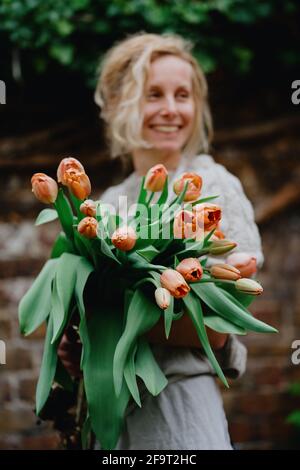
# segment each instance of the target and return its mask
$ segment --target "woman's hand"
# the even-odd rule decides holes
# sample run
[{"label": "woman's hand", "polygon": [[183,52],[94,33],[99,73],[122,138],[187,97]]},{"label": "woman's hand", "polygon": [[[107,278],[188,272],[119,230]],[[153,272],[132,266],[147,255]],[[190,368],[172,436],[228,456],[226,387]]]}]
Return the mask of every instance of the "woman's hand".
[{"label": "woman's hand", "polygon": [[[155,326],[149,331],[145,335],[149,342],[154,344],[158,344],[202,349],[202,345],[192,321],[188,314],[185,313],[180,320],[173,321],[169,338],[167,340],[165,336],[164,321],[162,316]],[[228,338],[228,334],[219,333],[207,327],[206,328],[208,337],[211,347],[215,350],[222,349],[225,345]]]},{"label": "woman's hand", "polygon": [[72,326],[68,326],[65,331],[63,335],[60,343],[58,347],[57,353],[63,365],[67,371],[71,376],[76,378],[82,375],[80,368],[80,361],[82,349],[82,344],[80,340],[79,336],[77,332]]}]

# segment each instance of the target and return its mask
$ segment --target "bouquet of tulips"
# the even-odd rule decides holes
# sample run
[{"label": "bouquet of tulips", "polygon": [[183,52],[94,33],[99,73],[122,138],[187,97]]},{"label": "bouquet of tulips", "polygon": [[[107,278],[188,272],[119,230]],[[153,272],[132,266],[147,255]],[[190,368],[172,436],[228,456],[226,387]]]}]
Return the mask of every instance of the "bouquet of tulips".
[{"label": "bouquet of tulips", "polygon": [[51,256],[19,304],[20,331],[27,336],[46,320],[47,326],[43,358],[36,393],[36,412],[40,415],[47,402],[53,383],[69,384],[71,379],[57,356],[57,349],[65,329],[76,315],[80,318],[78,332],[82,343],[81,368],[83,377],[82,384],[86,401],[86,414],[82,431],[82,439],[85,443],[87,434],[92,431],[100,442],[103,449],[114,449],[121,431],[125,412],[130,399],[142,407],[137,378],[141,380],[152,395],[158,395],[168,384],[154,357],[145,335],[163,316],[166,339],[170,334],[172,323],[189,314],[203,348],[216,373],[224,384],[228,386],[226,379],[210,345],[205,326],[222,333],[244,334],[248,331],[267,333],[278,331],[253,317],[247,308],[254,297],[262,292],[262,286],[252,279],[243,278],[236,267],[225,263],[216,264],[210,268],[206,267],[208,257],[222,255],[235,248],[236,242],[226,239],[219,227],[222,211],[219,206],[210,202],[218,196],[200,199],[202,178],[194,173],[186,173],[173,184],[174,196],[169,203],[168,172],[162,164],[154,166],[142,180],[137,203],[132,211],[122,217],[102,202],[89,199],[91,184],[82,164],[74,158],[65,158],[60,163],[57,172],[57,181],[42,173],[35,173],[31,180],[33,194],[41,201],[54,207],[42,210],[36,221],[36,225],[48,223],[58,218],[62,228],[53,246]]}]

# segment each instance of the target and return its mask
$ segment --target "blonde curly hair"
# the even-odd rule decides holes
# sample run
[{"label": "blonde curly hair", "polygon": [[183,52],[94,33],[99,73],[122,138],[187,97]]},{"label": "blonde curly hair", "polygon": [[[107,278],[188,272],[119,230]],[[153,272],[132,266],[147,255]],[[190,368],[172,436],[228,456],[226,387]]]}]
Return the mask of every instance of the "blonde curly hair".
[{"label": "blonde curly hair", "polygon": [[212,136],[212,121],[208,101],[208,90],[205,76],[198,63],[191,53],[193,45],[176,34],[165,34],[161,35],[144,33],[138,33],[119,42],[108,51],[101,63],[99,69],[100,73],[94,96],[96,104],[101,108],[100,115],[106,123],[106,129],[112,158],[128,154],[132,149],[141,147],[149,148],[150,144],[142,138],[143,119],[141,105],[145,85],[150,65],[157,57],[170,54],[185,60],[191,64],[194,73],[192,79],[196,110],[196,117],[192,133],[182,150],[183,156],[192,157],[199,151],[207,152]]}]

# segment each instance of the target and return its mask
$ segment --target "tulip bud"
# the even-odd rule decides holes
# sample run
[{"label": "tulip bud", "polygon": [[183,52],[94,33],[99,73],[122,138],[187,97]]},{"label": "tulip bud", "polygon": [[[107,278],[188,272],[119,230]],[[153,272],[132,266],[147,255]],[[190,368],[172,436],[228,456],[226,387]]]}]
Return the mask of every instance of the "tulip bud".
[{"label": "tulip bud", "polygon": [[88,238],[95,238],[97,235],[98,223],[96,219],[92,217],[84,217],[80,222],[77,229],[80,234]]},{"label": "tulip bud", "polygon": [[194,173],[184,173],[181,177],[174,182],[173,189],[176,195],[180,195],[183,191],[186,183],[188,180],[188,185],[187,190],[184,197],[184,202],[194,201],[198,199],[200,195],[202,186],[202,180],[201,176]]},{"label": "tulip bud", "polygon": [[263,292],[263,288],[260,284],[255,281],[251,279],[245,278],[241,278],[235,282],[235,285],[236,289],[246,294],[255,295],[259,295]]},{"label": "tulip bud", "polygon": [[212,242],[208,249],[210,254],[215,255],[221,255],[225,253],[230,251],[238,245],[234,242],[224,239],[222,240],[216,240]]},{"label": "tulip bud", "polygon": [[161,285],[170,291],[171,295],[177,299],[181,298],[185,296],[190,292],[190,288],[181,274],[175,270],[171,269],[167,269],[161,274],[160,279]]},{"label": "tulip bud", "polygon": [[65,183],[64,183],[79,200],[84,200],[90,195],[91,191],[91,186],[90,181],[86,173],[80,171],[75,169],[69,169],[65,171],[64,178]]},{"label": "tulip bud", "polygon": [[136,232],[135,231],[132,227],[128,226],[124,226],[116,229],[112,235],[111,240],[114,246],[119,249],[123,251],[130,251],[135,245],[137,238]]},{"label": "tulip bud", "polygon": [[239,270],[236,268],[228,264],[223,263],[221,264],[217,264],[213,265],[210,269],[210,272],[212,276],[219,279],[230,280],[236,281],[242,277]]},{"label": "tulip bud", "polygon": [[67,185],[65,172],[70,169],[76,170],[85,173],[85,170],[83,166],[77,159],[70,157],[66,158],[64,158],[60,163],[57,170],[57,179],[59,183],[60,181],[63,185]]},{"label": "tulip bud", "polygon": [[182,275],[187,282],[195,282],[199,280],[202,276],[203,272],[202,266],[197,258],[187,258],[183,260],[177,265],[176,270],[177,271]]},{"label": "tulip bud", "polygon": [[168,308],[170,304],[171,299],[171,295],[169,291],[166,289],[162,287],[155,289],[155,296],[156,302],[159,307],[164,310]]},{"label": "tulip bud", "polygon": [[158,164],[150,168],[148,172],[145,179],[144,188],[150,191],[155,192],[162,191],[163,188],[168,174],[167,170],[163,164]]},{"label": "tulip bud", "polygon": [[87,199],[80,205],[80,212],[87,216],[91,217],[95,217],[96,215],[96,204],[93,200]]},{"label": "tulip bud", "polygon": [[197,224],[206,231],[210,231],[218,226],[220,219],[221,221],[222,212],[220,206],[214,204],[206,203],[201,203],[193,206],[193,212],[196,216]]},{"label": "tulip bud", "polygon": [[56,200],[58,192],[58,186],[55,180],[43,173],[36,173],[32,176],[31,181],[32,187],[32,191],[37,199],[42,202],[46,204],[54,203]]},{"label": "tulip bud", "polygon": [[232,253],[232,254],[228,256],[226,261],[230,264],[236,267],[241,273],[242,277],[246,278],[250,277],[254,274],[256,273],[257,269],[256,258],[246,253],[241,252],[239,253]]}]

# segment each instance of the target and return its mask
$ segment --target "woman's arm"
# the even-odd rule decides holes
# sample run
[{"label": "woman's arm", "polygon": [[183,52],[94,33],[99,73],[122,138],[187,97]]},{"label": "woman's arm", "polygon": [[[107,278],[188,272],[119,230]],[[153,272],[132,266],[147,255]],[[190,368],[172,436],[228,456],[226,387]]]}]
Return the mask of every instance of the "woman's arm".
[{"label": "woman's arm", "polygon": [[[180,320],[173,321],[169,338],[166,340],[164,325],[164,320],[162,316],[157,324],[148,332],[145,335],[150,343],[164,345],[185,347],[202,349],[202,345],[192,321],[188,314],[184,314]],[[223,348],[228,338],[228,334],[219,333],[207,327],[206,328],[208,337],[211,347],[215,350]]]}]

